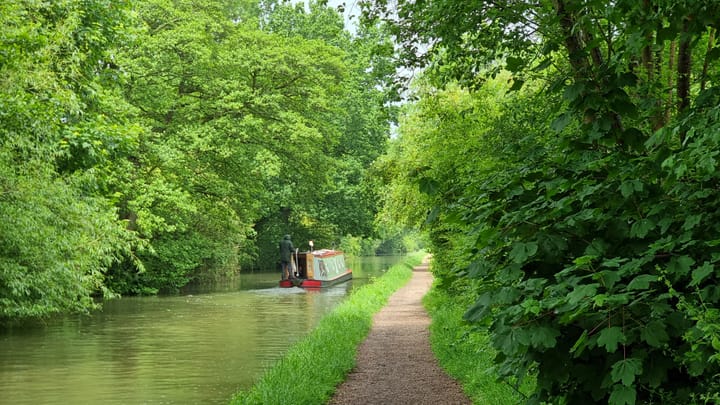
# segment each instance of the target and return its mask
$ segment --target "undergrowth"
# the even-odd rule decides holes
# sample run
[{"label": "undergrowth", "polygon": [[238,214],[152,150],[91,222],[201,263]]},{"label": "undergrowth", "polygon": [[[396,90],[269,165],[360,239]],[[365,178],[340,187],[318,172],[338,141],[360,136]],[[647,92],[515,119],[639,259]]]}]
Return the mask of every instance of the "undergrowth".
[{"label": "undergrowth", "polygon": [[447,373],[461,384],[466,394],[474,404],[513,405],[523,402],[531,391],[535,380],[531,377],[519,383],[515,381],[500,380],[493,364],[495,353],[487,333],[476,325],[470,325],[462,319],[468,305],[468,301],[453,297],[443,290],[433,286],[430,292],[423,298],[423,302],[431,317],[430,338],[432,349],[440,364]]}]

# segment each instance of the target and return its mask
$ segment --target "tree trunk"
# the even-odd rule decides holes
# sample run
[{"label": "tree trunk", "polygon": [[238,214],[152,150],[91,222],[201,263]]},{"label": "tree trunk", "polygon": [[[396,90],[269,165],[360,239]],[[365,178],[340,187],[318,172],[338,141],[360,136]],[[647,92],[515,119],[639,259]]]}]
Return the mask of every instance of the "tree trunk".
[{"label": "tree trunk", "polygon": [[[683,24],[683,29],[680,38],[678,57],[678,81],[677,85],[678,101],[678,113],[681,113],[686,110],[690,103],[689,93],[690,85],[691,59],[691,55],[690,40],[686,34],[689,28],[689,21],[686,17]],[[680,134],[680,140],[681,144],[685,141],[686,132],[684,129]]]},{"label": "tree trunk", "polygon": [[576,20],[566,9],[566,4],[564,0],[554,0],[553,3],[557,14],[560,19],[560,24],[563,32],[565,45],[569,55],[570,63],[574,70],[575,77],[584,77],[588,67],[588,61],[584,54],[582,44],[579,37],[574,31]]},{"label": "tree trunk", "polygon": [[669,122],[671,111],[673,104],[674,74],[674,70],[676,46],[676,42],[673,40],[670,44],[669,56],[668,65],[668,80],[667,84],[668,92],[668,96],[665,111],[665,122]]},{"label": "tree trunk", "polygon": [[[653,41],[653,32],[649,30],[645,36],[646,44],[643,49],[642,54],[642,61],[647,77],[648,83],[652,83],[654,79],[655,68],[652,53],[652,49],[651,45]],[[650,9],[650,0],[643,0],[643,7],[645,10],[646,16]]]},{"label": "tree trunk", "polygon": [[701,80],[700,90],[703,91],[705,90],[707,81],[707,73],[709,62],[709,55],[714,46],[715,39],[715,35],[716,29],[710,28],[708,36],[708,43],[703,65]]},{"label": "tree trunk", "polygon": [[683,25],[683,30],[680,39],[678,55],[678,81],[677,86],[678,90],[678,108],[679,112],[684,111],[689,105],[690,71],[691,73],[691,54],[690,41],[686,34],[688,30],[688,20],[686,19]]}]

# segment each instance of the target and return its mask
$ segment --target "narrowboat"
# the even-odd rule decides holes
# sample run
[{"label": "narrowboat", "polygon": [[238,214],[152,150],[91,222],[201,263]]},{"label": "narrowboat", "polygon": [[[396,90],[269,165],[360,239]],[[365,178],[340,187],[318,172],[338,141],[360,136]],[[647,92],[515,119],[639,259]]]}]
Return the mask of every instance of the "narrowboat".
[{"label": "narrowboat", "polygon": [[343,252],[334,250],[323,249],[306,252],[297,252],[293,254],[293,261],[295,266],[294,277],[289,280],[280,280],[279,287],[287,288],[295,286],[305,288],[321,288],[328,287],[352,279],[352,270],[346,267]]}]

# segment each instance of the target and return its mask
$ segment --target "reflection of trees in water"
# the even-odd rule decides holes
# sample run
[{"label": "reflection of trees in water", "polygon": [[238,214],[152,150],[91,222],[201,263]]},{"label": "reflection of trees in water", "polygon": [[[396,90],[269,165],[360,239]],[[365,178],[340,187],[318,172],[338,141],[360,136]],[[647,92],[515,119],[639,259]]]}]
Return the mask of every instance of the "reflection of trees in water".
[{"label": "reflection of trees in water", "polygon": [[[77,399],[73,402],[102,402],[102,398],[112,397],[123,403],[142,403],[162,395],[170,402],[208,403],[231,395],[238,386],[250,386],[256,378],[286,352],[288,347],[304,337],[314,328],[322,317],[334,309],[352,289],[382,274],[388,266],[384,258],[360,258],[349,261],[354,272],[354,277],[364,275],[362,280],[353,280],[322,290],[277,289],[277,273],[246,273],[239,276],[242,280],[232,280],[232,288],[220,287],[221,292],[167,297],[129,297],[105,302],[102,311],[95,312],[89,317],[69,317],[49,322],[47,327],[24,330],[2,335],[3,343],[0,347],[0,361],[9,364],[18,359],[33,377],[20,382],[17,372],[12,378],[0,378],[0,390],[4,397],[34,397],[40,404],[50,391],[57,397]],[[68,370],[64,377],[57,374],[59,369]],[[140,390],[127,389],[133,387],[144,387]]]}]

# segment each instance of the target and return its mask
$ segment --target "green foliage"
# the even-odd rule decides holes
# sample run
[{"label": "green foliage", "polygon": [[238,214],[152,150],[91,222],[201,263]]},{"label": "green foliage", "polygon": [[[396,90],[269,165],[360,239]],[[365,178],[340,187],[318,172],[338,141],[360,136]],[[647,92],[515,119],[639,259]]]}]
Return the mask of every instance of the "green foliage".
[{"label": "green foliage", "polygon": [[150,293],[176,290],[190,281],[223,276],[263,260],[275,260],[277,237],[290,231],[332,247],[346,233],[370,235],[377,201],[364,173],[370,161],[385,150],[388,117],[377,69],[370,72],[372,64],[384,58],[371,53],[383,39],[372,29],[355,38],[343,30],[341,15],[317,1],[309,12],[273,1],[224,0],[150,1],[139,2],[98,0],[49,2],[22,0],[0,4],[0,124],[0,212],[15,219],[3,223],[0,259],[7,266],[0,279],[3,318],[32,317],[90,306],[92,293]]},{"label": "green foliage", "polygon": [[[434,287],[422,300],[432,319],[430,327],[430,340],[433,351],[443,368],[454,378],[460,382],[473,403],[484,404],[519,404],[532,392],[532,378],[528,377],[521,380],[508,381],[498,380],[493,363],[495,352],[492,346],[487,332],[463,320],[463,315],[472,296],[470,289],[465,288],[465,294],[449,294],[447,290]],[[436,267],[434,263],[432,272],[441,272]]]},{"label": "green foliage", "polygon": [[[375,238],[374,220],[378,207],[377,189],[368,170],[373,160],[386,150],[389,124],[393,117],[387,104],[389,97],[387,72],[390,65],[387,61],[392,54],[392,46],[382,31],[374,27],[362,30],[352,38],[342,27],[342,15],[320,2],[312,1],[307,13],[302,5],[274,4],[266,14],[263,29],[296,47],[300,44],[321,41],[332,46],[342,59],[344,73],[337,85],[337,91],[325,98],[327,114],[312,118],[311,123],[328,135],[303,147],[300,154],[293,154],[294,159],[284,169],[283,176],[271,179],[267,187],[272,193],[257,227],[258,249],[258,263],[262,268],[269,265],[267,258],[277,256],[277,238],[284,233],[291,233],[294,239],[300,241],[314,240],[317,247],[337,247],[344,236],[349,234],[365,238]],[[288,222],[279,227],[286,232],[266,234],[271,228],[264,228],[264,224],[276,223],[278,219]],[[313,50],[301,50],[304,54],[313,55]],[[302,157],[302,153],[307,153],[307,161]]]},{"label": "green foliage", "polygon": [[53,173],[46,165],[38,162],[34,169],[28,161],[22,174],[10,168],[6,152],[0,155],[0,168],[3,180],[0,184],[0,216],[4,219],[0,224],[0,321],[45,317],[60,312],[83,311],[94,307],[92,295],[100,291],[108,292],[104,286],[104,272],[121,249],[128,249],[129,237],[115,220],[114,212],[106,201],[82,194],[78,179],[54,179]]},{"label": "green foliage", "polygon": [[94,306],[92,294],[112,295],[104,283],[106,269],[134,244],[132,237],[117,220],[112,197],[104,194],[104,178],[113,158],[123,155],[133,143],[133,131],[125,132],[99,112],[105,94],[100,89],[103,83],[112,88],[109,47],[124,37],[124,25],[128,20],[128,2],[88,1],[80,2],[47,2],[23,1],[3,2],[0,6],[0,23],[4,27],[0,42],[0,217],[4,218],[0,224],[0,322],[44,317],[61,312],[86,310]]},{"label": "green foliage", "polygon": [[[340,136],[346,125],[338,118],[351,99],[351,90],[366,68],[367,61],[348,53],[352,42],[336,11],[314,4],[310,12],[285,4],[270,4],[254,9],[200,1],[172,2],[158,0],[144,3],[137,8],[141,22],[134,40],[118,54],[126,73],[125,97],[133,107],[128,113],[149,130],[142,138],[129,174],[123,174],[118,184],[122,189],[121,214],[141,236],[149,241],[149,249],[137,253],[145,268],[139,272],[128,265],[116,266],[112,280],[125,291],[139,291],[146,287],[172,290],[215,269],[228,269],[236,265],[273,268],[277,258],[277,239],[288,232],[301,245],[314,239],[318,247],[334,247],[345,232],[370,234],[373,214],[372,193],[366,193],[363,165],[336,152],[345,141]],[[240,21],[231,18],[240,12]]]},{"label": "green foliage", "polygon": [[[401,139],[384,165],[393,180],[385,193],[386,217],[420,225],[413,217],[422,218],[436,258],[449,266],[439,271],[439,285],[453,293],[467,279],[476,290],[465,319],[488,326],[500,377],[523,376],[536,369],[538,382],[531,402],[569,403],[711,403],[718,393],[717,308],[720,304],[717,241],[717,131],[720,124],[717,99],[717,5],[695,2],[523,2],[501,7],[492,2],[451,1],[402,3],[393,27],[401,39],[436,39],[421,62],[431,67],[417,89],[418,102],[410,106],[400,128]],[[405,44],[409,62],[417,61],[412,44]],[[382,17],[385,2],[377,1],[374,13]],[[475,92],[459,91],[457,82]],[[502,84],[501,93],[489,91]],[[668,86],[676,90],[668,97]]]},{"label": "green foliage", "polygon": [[350,256],[357,256],[361,255],[362,251],[362,239],[358,237],[354,237],[351,235],[347,235],[341,239],[340,246],[339,244],[339,249],[345,253]]}]

